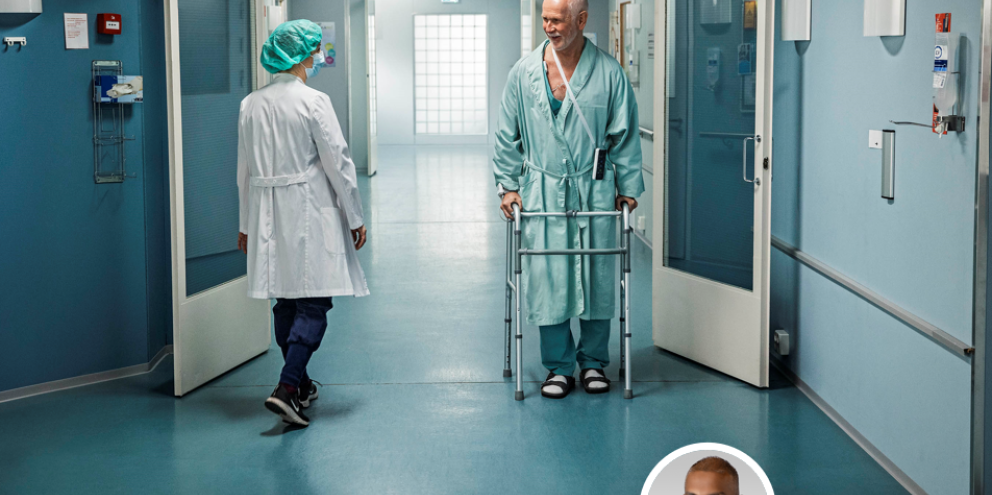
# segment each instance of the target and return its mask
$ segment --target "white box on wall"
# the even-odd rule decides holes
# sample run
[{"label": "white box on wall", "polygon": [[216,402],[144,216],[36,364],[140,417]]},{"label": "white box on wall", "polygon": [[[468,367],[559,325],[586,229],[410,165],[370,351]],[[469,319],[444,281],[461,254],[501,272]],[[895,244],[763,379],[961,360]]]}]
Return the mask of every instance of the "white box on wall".
[{"label": "white box on wall", "polygon": [[781,41],[809,41],[811,38],[811,0],[782,0],[781,37]]},{"label": "white box on wall", "polygon": [[883,36],[905,36],[905,0],[864,0],[864,37]]},{"label": "white box on wall", "polygon": [[34,14],[39,14],[43,12],[42,4],[42,0],[0,0],[0,13]]},{"label": "white box on wall", "polygon": [[700,24],[729,24],[732,20],[731,0],[699,0],[700,10]]}]

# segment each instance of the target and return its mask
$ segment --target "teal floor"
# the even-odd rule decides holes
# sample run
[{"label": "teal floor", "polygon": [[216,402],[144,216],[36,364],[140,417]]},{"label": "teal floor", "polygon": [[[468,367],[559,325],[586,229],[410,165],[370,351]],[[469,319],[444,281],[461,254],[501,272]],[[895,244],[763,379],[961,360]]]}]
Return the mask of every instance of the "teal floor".
[{"label": "teal floor", "polygon": [[[651,468],[672,450],[695,442],[720,442],[739,448],[761,463],[779,494],[906,493],[891,477],[794,387],[773,371],[772,388],[759,390],[654,348],[651,339],[651,250],[637,241],[632,286],[634,400],[624,400],[617,386],[608,394],[591,396],[579,391],[560,401],[542,399],[537,386],[546,374],[540,364],[536,328],[524,327],[525,401],[513,401],[513,380],[501,378],[505,226],[497,214],[487,147],[383,147],[379,175],[363,180],[370,244],[360,252],[373,296],[360,299],[336,299],[326,338],[310,365],[310,375],[326,384],[309,412],[313,425],[301,430],[287,428],[261,405],[278,379],[282,356],[276,348],[179,400],[172,397],[172,360],[143,376],[0,404],[0,494],[121,493],[478,494],[638,494]],[[619,341],[613,338],[612,357],[617,361]],[[607,375],[616,379],[616,362]]]}]

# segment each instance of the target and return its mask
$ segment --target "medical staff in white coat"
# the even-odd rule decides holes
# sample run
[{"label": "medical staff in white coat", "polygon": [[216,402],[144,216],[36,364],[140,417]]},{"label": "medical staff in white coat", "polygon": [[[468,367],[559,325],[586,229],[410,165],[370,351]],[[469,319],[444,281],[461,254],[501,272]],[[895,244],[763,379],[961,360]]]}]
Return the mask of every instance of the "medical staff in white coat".
[{"label": "medical staff in white coat", "polygon": [[250,94],[241,103],[239,126],[238,181],[240,204],[239,248],[248,255],[249,298],[278,300],[273,309],[276,340],[286,360],[277,387],[264,405],[292,425],[309,426],[309,419],[302,411],[319,395],[305,368],[322,341],[333,296],[365,296],[370,293],[356,253],[366,242],[362,203],[354,166],[329,96],[304,84],[317,74],[324,62],[320,50],[321,28],[309,20],[296,20],[279,25],[263,46],[261,63],[274,77],[270,84]]}]

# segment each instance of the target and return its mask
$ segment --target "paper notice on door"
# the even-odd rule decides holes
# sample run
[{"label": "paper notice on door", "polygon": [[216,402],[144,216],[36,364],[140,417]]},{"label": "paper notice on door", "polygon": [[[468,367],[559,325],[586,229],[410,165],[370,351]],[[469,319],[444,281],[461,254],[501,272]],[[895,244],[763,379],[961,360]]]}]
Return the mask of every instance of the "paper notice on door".
[{"label": "paper notice on door", "polygon": [[87,14],[71,13],[64,13],[65,35],[65,39],[66,49],[70,50],[75,49],[89,49],[88,23]]}]

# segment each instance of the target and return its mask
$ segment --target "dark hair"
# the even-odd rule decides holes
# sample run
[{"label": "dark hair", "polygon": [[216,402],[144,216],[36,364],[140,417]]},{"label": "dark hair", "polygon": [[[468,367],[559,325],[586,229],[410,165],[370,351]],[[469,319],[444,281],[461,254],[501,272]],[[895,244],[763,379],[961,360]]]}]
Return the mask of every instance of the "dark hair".
[{"label": "dark hair", "polygon": [[729,474],[733,479],[735,484],[739,486],[739,478],[737,470],[727,461],[720,457],[712,456],[701,459],[698,461],[689,469],[689,473],[696,472],[708,472],[722,474]]}]

